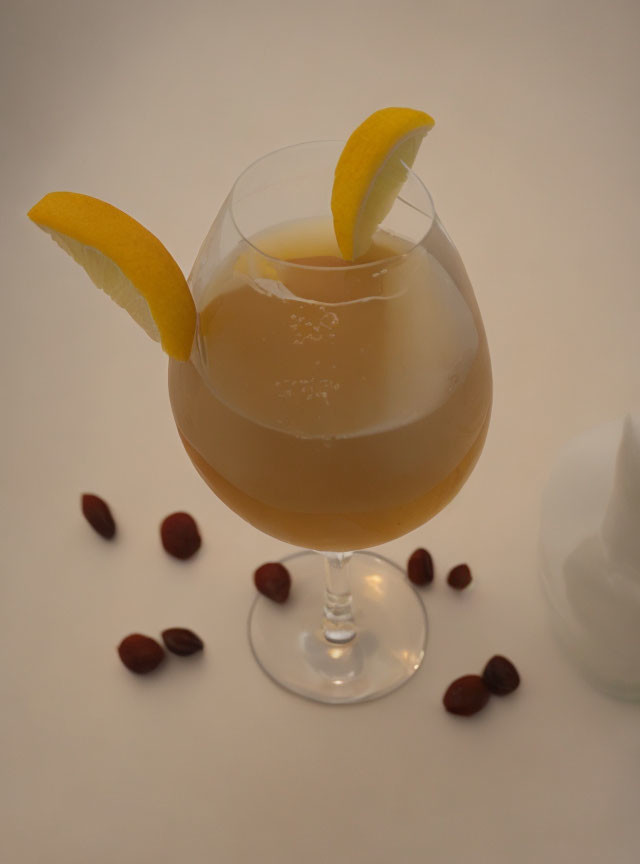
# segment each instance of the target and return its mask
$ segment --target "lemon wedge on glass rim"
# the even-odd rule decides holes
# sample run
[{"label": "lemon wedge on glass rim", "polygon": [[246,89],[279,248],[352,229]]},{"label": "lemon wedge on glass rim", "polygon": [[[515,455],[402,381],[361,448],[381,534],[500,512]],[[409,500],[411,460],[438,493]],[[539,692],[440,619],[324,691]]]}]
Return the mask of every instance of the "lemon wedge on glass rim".
[{"label": "lemon wedge on glass rim", "polygon": [[41,199],[28,213],[29,218],[52,237],[87,273],[93,282],[129,313],[151,338],[160,342],[165,352],[175,359],[188,361],[195,332],[196,318],[195,306],[185,278],[177,263],[159,240],[132,217],[100,199],[72,192],[53,192]]},{"label": "lemon wedge on glass rim", "polygon": [[413,164],[422,140],[434,125],[434,119],[425,112],[409,108],[391,107],[375,111],[351,134],[341,154],[336,167],[331,202],[335,235],[341,254],[345,260],[355,260],[367,251],[375,231],[391,209],[407,177],[407,171]]}]

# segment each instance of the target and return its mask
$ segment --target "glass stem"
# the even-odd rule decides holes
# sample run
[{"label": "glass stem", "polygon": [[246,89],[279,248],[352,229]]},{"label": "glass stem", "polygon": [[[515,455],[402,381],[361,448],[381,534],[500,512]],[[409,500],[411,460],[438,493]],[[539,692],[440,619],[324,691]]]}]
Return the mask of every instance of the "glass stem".
[{"label": "glass stem", "polygon": [[325,600],[323,612],[323,628],[325,639],[333,644],[344,644],[350,641],[355,637],[356,633],[352,607],[352,597],[349,586],[348,575],[349,563],[353,553],[349,552],[323,552],[325,568]]}]

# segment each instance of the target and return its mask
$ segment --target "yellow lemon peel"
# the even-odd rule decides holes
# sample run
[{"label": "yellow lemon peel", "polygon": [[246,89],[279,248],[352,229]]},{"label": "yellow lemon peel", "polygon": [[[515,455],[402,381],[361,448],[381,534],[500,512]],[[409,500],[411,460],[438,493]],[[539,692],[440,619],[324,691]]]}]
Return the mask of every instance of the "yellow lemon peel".
[{"label": "yellow lemon peel", "polygon": [[53,192],[43,197],[28,213],[29,218],[52,237],[87,273],[94,283],[130,314],[152,339],[160,342],[164,351],[175,359],[186,360],[190,357],[196,322],[196,310],[185,277],[173,257],[156,237],[128,214],[97,198],[73,192]]},{"label": "yellow lemon peel", "polygon": [[355,260],[366,252],[376,229],[391,209],[407,175],[407,169],[412,166],[422,140],[434,124],[433,118],[424,112],[409,108],[391,107],[374,112],[351,134],[342,152],[336,167],[331,202],[335,234],[342,255],[345,260]]}]

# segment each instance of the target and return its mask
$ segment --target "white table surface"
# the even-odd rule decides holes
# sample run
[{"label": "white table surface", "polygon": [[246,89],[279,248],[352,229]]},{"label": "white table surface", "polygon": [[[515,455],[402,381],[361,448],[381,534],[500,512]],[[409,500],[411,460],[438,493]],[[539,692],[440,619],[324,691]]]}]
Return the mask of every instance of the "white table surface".
[{"label": "white table surface", "polygon": [[[288,2],[10,0],[2,5],[0,52],[2,79],[2,307],[0,322],[3,379],[0,652],[0,860],[9,864],[142,864],[255,862],[570,864],[633,864],[640,855],[640,706],[614,701],[591,688],[572,668],[552,638],[538,580],[536,549],[541,494],[556,452],[569,437],[622,413],[640,401],[639,166],[640,6],[634,0],[433,2],[429,0]],[[278,146],[321,137],[342,138],[371,111],[393,103],[425,108],[438,122],[416,161],[474,282],[492,350],[496,401],[489,438],[479,465],[459,497],[429,524],[383,548],[386,555],[402,562],[417,545],[433,551],[438,580],[424,595],[432,625],[426,660],[412,681],[389,697],[359,706],[326,708],[274,687],[253,662],[244,632],[254,566],[292,551],[227,511],[201,482],[180,446],[167,401],[165,356],[121,311],[93,289],[84,274],[28,222],[25,211],[50,189],[73,189],[105,198],[136,216],[163,240],[186,272],[235,175],[253,159]],[[521,690],[467,721],[445,714],[440,698],[451,679],[479,669],[494,652],[511,656],[522,673]],[[205,655],[191,663],[172,659],[158,675],[138,679],[121,666],[114,647],[131,630],[154,634],[178,624],[194,628],[206,641]],[[158,522],[173,509],[189,509],[201,524],[205,542],[198,557],[184,566],[167,558],[158,541]],[[82,491],[101,493],[111,504],[121,529],[116,543],[106,544],[85,525],[78,507]],[[466,559],[476,575],[473,590],[455,595],[443,581],[449,566]]]}]

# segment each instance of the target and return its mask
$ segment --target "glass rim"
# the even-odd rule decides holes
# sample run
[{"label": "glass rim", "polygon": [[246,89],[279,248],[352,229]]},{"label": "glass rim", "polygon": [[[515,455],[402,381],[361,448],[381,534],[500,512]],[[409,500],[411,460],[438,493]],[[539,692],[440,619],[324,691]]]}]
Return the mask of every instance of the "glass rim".
[{"label": "glass rim", "polygon": [[232,186],[228,197],[230,218],[241,240],[262,257],[279,265],[302,270],[335,272],[361,270],[403,260],[413,253],[417,247],[421,246],[430,233],[437,218],[433,199],[429,190],[419,175],[406,165],[408,173],[407,177],[412,176],[418,183],[424,192],[431,212],[424,212],[398,195],[397,200],[420,213],[429,220],[429,225],[417,241],[412,241],[409,248],[400,253],[360,264],[346,263],[342,266],[300,264],[268,253],[256,246],[239,226],[234,209],[234,200],[238,185],[247,174],[263,161],[285,151],[314,145],[331,144],[344,146],[345,141],[338,139],[315,139],[287,145],[268,152],[252,161],[238,176]]}]

